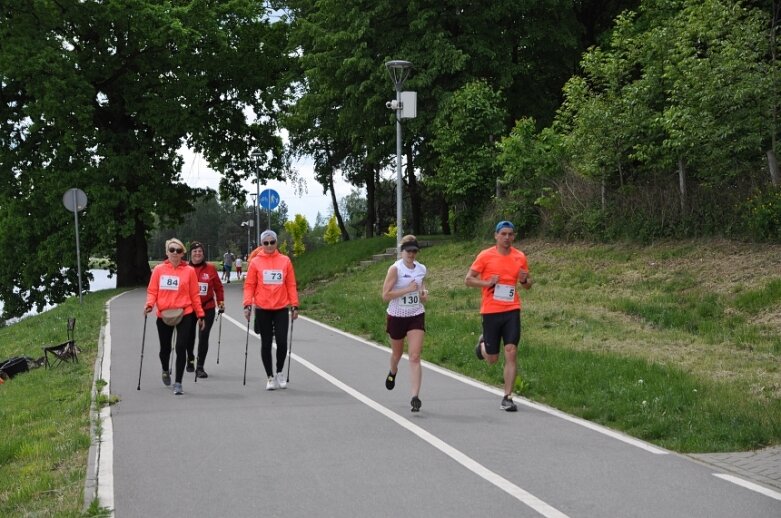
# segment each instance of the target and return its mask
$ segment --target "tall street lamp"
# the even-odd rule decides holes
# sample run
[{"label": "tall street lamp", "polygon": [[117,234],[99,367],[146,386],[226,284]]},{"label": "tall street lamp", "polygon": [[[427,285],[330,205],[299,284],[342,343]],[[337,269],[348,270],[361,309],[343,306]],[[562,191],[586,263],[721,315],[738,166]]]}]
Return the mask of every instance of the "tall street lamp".
[{"label": "tall street lamp", "polygon": [[408,61],[398,60],[393,60],[385,63],[395,87],[396,93],[396,100],[385,104],[386,106],[396,112],[396,152],[397,156],[396,165],[397,173],[396,177],[397,182],[396,197],[397,251],[402,237],[402,167],[401,163],[402,149],[402,131],[401,122],[403,105],[401,91],[403,84],[409,76],[412,67],[412,63]]},{"label": "tall street lamp", "polygon": [[253,159],[256,175],[256,191],[255,196],[253,199],[253,204],[256,216],[255,226],[256,230],[255,234],[256,240],[255,239],[256,246],[259,245],[260,239],[259,211],[257,209],[257,202],[260,198],[260,188],[259,190],[260,182],[260,160],[263,155],[259,150],[254,150],[251,154]]},{"label": "tall street lamp", "polygon": [[[253,214],[254,224],[255,228],[258,229],[257,221],[259,216],[258,212],[257,199],[257,193],[251,193],[250,195],[252,200],[253,206]],[[259,246],[257,231],[256,229],[255,246]]]}]

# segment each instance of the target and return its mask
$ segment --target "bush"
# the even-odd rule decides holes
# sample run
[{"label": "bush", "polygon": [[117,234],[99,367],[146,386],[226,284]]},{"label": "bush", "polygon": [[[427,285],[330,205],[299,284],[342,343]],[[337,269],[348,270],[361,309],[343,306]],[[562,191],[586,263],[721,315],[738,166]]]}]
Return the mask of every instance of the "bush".
[{"label": "bush", "polygon": [[747,200],[742,211],[746,227],[755,239],[760,240],[776,241],[781,240],[781,190],[776,189],[764,192],[757,192]]}]

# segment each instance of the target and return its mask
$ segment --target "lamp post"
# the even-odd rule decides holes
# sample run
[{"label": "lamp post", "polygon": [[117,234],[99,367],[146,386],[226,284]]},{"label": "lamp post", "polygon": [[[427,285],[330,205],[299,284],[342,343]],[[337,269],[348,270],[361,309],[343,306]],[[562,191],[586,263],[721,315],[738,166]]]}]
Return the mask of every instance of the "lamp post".
[{"label": "lamp post", "polygon": [[255,241],[258,246],[260,238],[259,212],[257,209],[257,201],[260,197],[260,168],[259,164],[260,158],[264,155],[258,150],[254,150],[251,155],[253,159],[256,175],[256,192],[253,198],[253,204],[256,216],[255,218],[256,222],[256,241]]},{"label": "lamp post", "polygon": [[[258,216],[257,197],[257,193],[251,193],[250,195],[252,200],[253,206],[253,219],[255,224],[255,228],[258,229],[258,223],[257,225]],[[258,235],[256,230],[255,242],[255,246],[258,246],[259,242],[258,241]]]},{"label": "lamp post", "polygon": [[254,226],[254,222],[253,220],[249,220],[241,223],[242,227],[246,226],[247,228],[247,256],[248,258],[252,250],[251,248],[250,235],[250,229]]},{"label": "lamp post", "polygon": [[402,167],[401,163],[402,149],[402,142],[401,113],[402,108],[401,95],[401,91],[403,84],[409,76],[412,67],[412,63],[408,61],[398,60],[393,60],[385,63],[395,87],[396,93],[396,99],[395,103],[389,103],[392,110],[394,109],[396,117],[396,148],[397,158],[396,162],[397,176],[396,202],[397,244],[397,251],[402,237]]}]

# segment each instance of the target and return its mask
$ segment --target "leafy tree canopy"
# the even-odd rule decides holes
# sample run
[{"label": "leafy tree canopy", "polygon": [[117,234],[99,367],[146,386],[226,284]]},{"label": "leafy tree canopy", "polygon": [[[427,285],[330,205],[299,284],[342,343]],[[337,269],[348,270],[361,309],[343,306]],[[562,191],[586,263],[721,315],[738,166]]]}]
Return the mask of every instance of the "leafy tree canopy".
[{"label": "leafy tree canopy", "polygon": [[[80,216],[81,256],[107,255],[116,261],[119,287],[145,283],[149,276],[146,238],[156,221],[164,225],[178,222],[202,193],[181,183],[179,148],[185,144],[203,153],[212,167],[224,173],[223,194],[240,198],[239,179],[249,175],[261,178],[281,178],[285,167],[274,113],[286,101],[289,67],[287,50],[288,25],[270,20],[270,7],[261,1],[249,0],[181,2],[68,0],[48,1],[7,0],[3,5],[0,21],[0,149],[0,246],[11,252],[0,258],[0,297],[5,303],[5,315],[17,315],[34,306],[57,302],[77,291],[73,218],[62,206],[62,194],[74,186],[88,194],[88,206]],[[260,151],[249,168],[250,152]]]}]

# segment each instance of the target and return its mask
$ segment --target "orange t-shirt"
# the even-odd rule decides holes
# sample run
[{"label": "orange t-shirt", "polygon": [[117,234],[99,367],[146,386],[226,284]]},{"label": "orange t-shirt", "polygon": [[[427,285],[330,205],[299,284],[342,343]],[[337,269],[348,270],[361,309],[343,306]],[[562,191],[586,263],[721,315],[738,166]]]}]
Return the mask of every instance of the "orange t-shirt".
[{"label": "orange t-shirt", "polygon": [[479,253],[469,269],[479,273],[480,280],[488,280],[494,275],[500,275],[496,286],[482,288],[482,298],[480,314],[499,313],[521,308],[521,302],[518,292],[519,273],[523,270],[528,272],[528,266],[525,254],[515,248],[510,247],[510,253],[506,255],[500,254],[496,245]]}]

